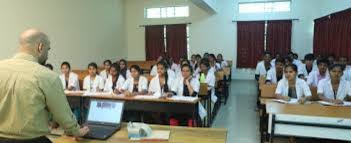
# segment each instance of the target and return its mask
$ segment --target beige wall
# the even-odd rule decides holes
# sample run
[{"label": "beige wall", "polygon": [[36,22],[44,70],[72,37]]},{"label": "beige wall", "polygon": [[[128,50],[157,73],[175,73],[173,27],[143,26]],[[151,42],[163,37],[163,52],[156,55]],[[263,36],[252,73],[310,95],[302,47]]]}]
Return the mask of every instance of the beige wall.
[{"label": "beige wall", "polygon": [[54,64],[57,71],[60,63],[64,60],[70,61],[73,68],[86,68],[87,64],[93,61],[99,64],[106,58],[112,58],[116,59],[126,53],[124,46],[124,24],[123,20],[124,14],[123,0],[1,0],[0,25],[0,59],[11,57],[15,52],[18,45],[17,38],[21,31],[31,27],[35,27],[40,29],[48,34],[52,43],[52,50],[49,57],[49,62]]}]

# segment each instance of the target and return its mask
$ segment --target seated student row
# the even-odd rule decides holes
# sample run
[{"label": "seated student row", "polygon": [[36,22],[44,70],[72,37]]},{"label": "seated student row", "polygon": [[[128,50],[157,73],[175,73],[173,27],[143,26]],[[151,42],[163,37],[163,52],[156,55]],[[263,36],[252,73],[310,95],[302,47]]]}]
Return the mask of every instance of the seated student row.
[{"label": "seated student row", "polygon": [[[276,79],[278,79],[277,89],[275,93],[277,98],[285,100],[289,100],[292,98],[297,98],[300,103],[310,100],[312,95],[308,83],[304,79],[298,78],[297,74],[298,70],[296,65],[292,64],[289,64],[284,67],[284,63],[280,60],[276,60],[276,65],[275,69],[279,72],[268,72],[267,77],[266,84],[275,84]],[[322,100],[333,103],[337,104],[341,104],[345,101],[350,100],[351,94],[351,86],[350,82],[345,80],[341,78],[343,73],[342,65],[338,64],[332,64],[329,67],[328,77],[327,75],[326,78],[322,79],[318,82],[317,91],[320,100]]]}]

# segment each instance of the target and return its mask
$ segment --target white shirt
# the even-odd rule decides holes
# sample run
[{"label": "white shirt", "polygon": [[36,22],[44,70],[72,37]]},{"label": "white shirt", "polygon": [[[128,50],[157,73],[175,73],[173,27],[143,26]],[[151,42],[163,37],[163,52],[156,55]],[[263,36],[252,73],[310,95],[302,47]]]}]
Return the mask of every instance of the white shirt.
[{"label": "white shirt", "polygon": [[103,90],[104,88],[104,82],[101,76],[97,75],[96,76],[94,80],[91,80],[90,75],[89,75],[85,77],[84,80],[83,85],[83,89],[88,91],[89,92],[97,92],[97,89],[99,89]]},{"label": "white shirt", "polygon": [[[126,72],[126,79],[131,78],[131,73],[129,69],[127,69]],[[120,74],[121,74],[121,73],[120,72]]]},{"label": "white shirt", "polygon": [[[75,91],[76,90],[80,90],[78,75],[72,72],[69,73],[68,83],[68,87],[73,87]],[[66,81],[64,73],[63,75],[62,73],[59,77],[61,80],[63,87],[64,91],[66,88]]]},{"label": "white shirt", "polygon": [[[208,90],[211,90],[211,98],[212,102],[216,103],[215,102],[217,101],[217,97],[215,95],[215,89],[214,89],[216,81],[214,73],[208,72],[207,76],[206,74],[205,84],[206,82],[209,88]],[[199,73],[196,77],[197,80],[200,80],[201,75]]]},{"label": "white shirt", "polygon": [[[269,80],[272,84],[276,84],[280,81],[277,80],[276,72],[276,69],[275,68],[271,68],[267,73],[266,80]],[[282,80],[284,77],[284,73],[282,76]]]},{"label": "white shirt", "polygon": [[116,82],[116,86],[114,90],[113,88],[112,90],[113,85],[112,76],[109,77],[106,81],[104,89],[104,92],[113,92],[115,89],[119,90],[121,90],[124,84],[125,80],[123,76],[121,75],[120,74]]},{"label": "white shirt", "polygon": [[180,65],[178,64],[173,63],[171,66],[171,71],[172,69],[175,73],[180,69]]},{"label": "white shirt", "polygon": [[222,62],[221,60],[220,66],[223,68],[228,66],[228,62],[224,60]]},{"label": "white shirt", "polygon": [[347,68],[343,71],[343,75],[341,79],[351,82],[351,69],[347,69]]},{"label": "white shirt", "polygon": [[275,58],[271,60],[271,63],[272,67],[275,67],[275,64],[276,58]]},{"label": "white shirt", "polygon": [[324,77],[320,77],[320,74],[318,69],[316,70],[311,72],[307,78],[307,82],[309,86],[310,85],[314,87],[317,87],[320,80],[327,78],[328,80],[329,76],[329,72],[327,70]]},{"label": "white shirt", "polygon": [[[138,92],[147,91],[148,89],[148,81],[146,77],[142,76],[139,77],[138,88]],[[133,92],[134,82],[134,78],[130,77],[132,78],[128,78],[125,82],[122,88],[122,90],[128,90],[129,92]]]},{"label": "white shirt", "polygon": [[334,97],[334,93],[331,82],[331,79],[324,79],[320,81],[317,88],[317,93],[322,95],[327,98],[330,99],[336,100],[337,99],[342,100],[346,100],[344,99],[348,96],[351,96],[351,88],[350,83],[344,80],[340,80],[340,81],[336,97],[336,99]]},{"label": "white shirt", "polygon": [[[306,79],[308,77],[309,73],[307,71],[306,65],[305,64],[301,64],[298,68],[298,75],[303,75]],[[318,69],[314,66],[312,66],[312,69],[310,73],[311,73],[314,71]]]},{"label": "white shirt", "polygon": [[298,67],[302,64],[304,64],[299,60],[294,59],[293,61],[293,65],[294,64]]},{"label": "white shirt", "polygon": [[215,73],[217,71],[221,69],[221,68],[220,64],[216,63],[215,64],[215,65],[211,67],[210,66],[209,72]]},{"label": "white shirt", "polygon": [[157,74],[157,65],[153,65],[151,70],[150,73],[151,76],[156,76]]},{"label": "white shirt", "polygon": [[[183,94],[184,88],[183,90],[184,86],[184,77],[182,76],[180,76],[175,80],[174,85],[172,89],[172,91],[177,92],[175,93],[179,96],[184,96]],[[190,80],[190,84],[192,87],[194,91],[195,92],[199,93],[200,87],[200,83],[198,79],[194,78],[193,78],[191,79]]]},{"label": "white shirt", "polygon": [[[296,83],[295,87],[296,91],[296,94],[299,100],[301,97],[308,96],[312,96],[310,89],[308,85],[304,80],[297,78],[296,79]],[[287,78],[286,80],[284,77],[283,79],[279,81],[277,86],[276,91],[275,93],[284,96],[288,96],[289,87]]]},{"label": "white shirt", "polygon": [[[262,76],[266,76],[267,72],[264,64],[264,61],[261,61],[257,63],[256,70],[255,74],[258,75]],[[271,65],[270,65],[271,67],[270,68],[274,67]]]},{"label": "white shirt", "polygon": [[[159,76],[155,76],[150,82],[149,86],[149,90],[147,90],[151,93],[159,93],[154,95],[163,95],[164,91],[164,89],[161,89],[160,80],[159,81]],[[172,86],[175,86],[173,85],[174,83],[174,78],[168,77],[167,84],[169,91],[170,93],[172,90]]]},{"label": "white shirt", "polygon": [[101,71],[99,75],[104,81],[105,82],[108,78],[110,75],[106,70],[102,70],[104,71]]}]

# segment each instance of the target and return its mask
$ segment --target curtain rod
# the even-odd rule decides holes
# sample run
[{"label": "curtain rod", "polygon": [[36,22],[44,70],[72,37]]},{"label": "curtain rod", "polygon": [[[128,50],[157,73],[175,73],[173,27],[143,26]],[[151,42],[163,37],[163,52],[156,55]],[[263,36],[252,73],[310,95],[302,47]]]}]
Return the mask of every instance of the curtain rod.
[{"label": "curtain rod", "polygon": [[185,24],[189,25],[193,23],[188,22],[190,23],[182,23],[168,24],[158,24],[144,25],[139,25],[139,27],[153,26],[160,25],[172,25],[181,24]]},{"label": "curtain rod", "polygon": [[274,21],[287,20],[297,21],[300,19],[274,19],[272,20],[234,20],[231,22],[244,22],[257,21]]}]

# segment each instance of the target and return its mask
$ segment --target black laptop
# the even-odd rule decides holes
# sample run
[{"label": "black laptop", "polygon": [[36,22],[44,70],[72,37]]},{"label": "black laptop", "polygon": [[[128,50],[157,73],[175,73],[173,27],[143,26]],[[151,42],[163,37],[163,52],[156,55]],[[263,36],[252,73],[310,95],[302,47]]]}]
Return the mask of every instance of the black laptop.
[{"label": "black laptop", "polygon": [[85,125],[89,127],[90,131],[83,137],[86,138],[105,140],[111,136],[117,131],[121,128],[121,122],[123,113],[124,103],[125,102],[113,100],[107,100],[91,99],[90,102],[89,110],[87,120]]}]

